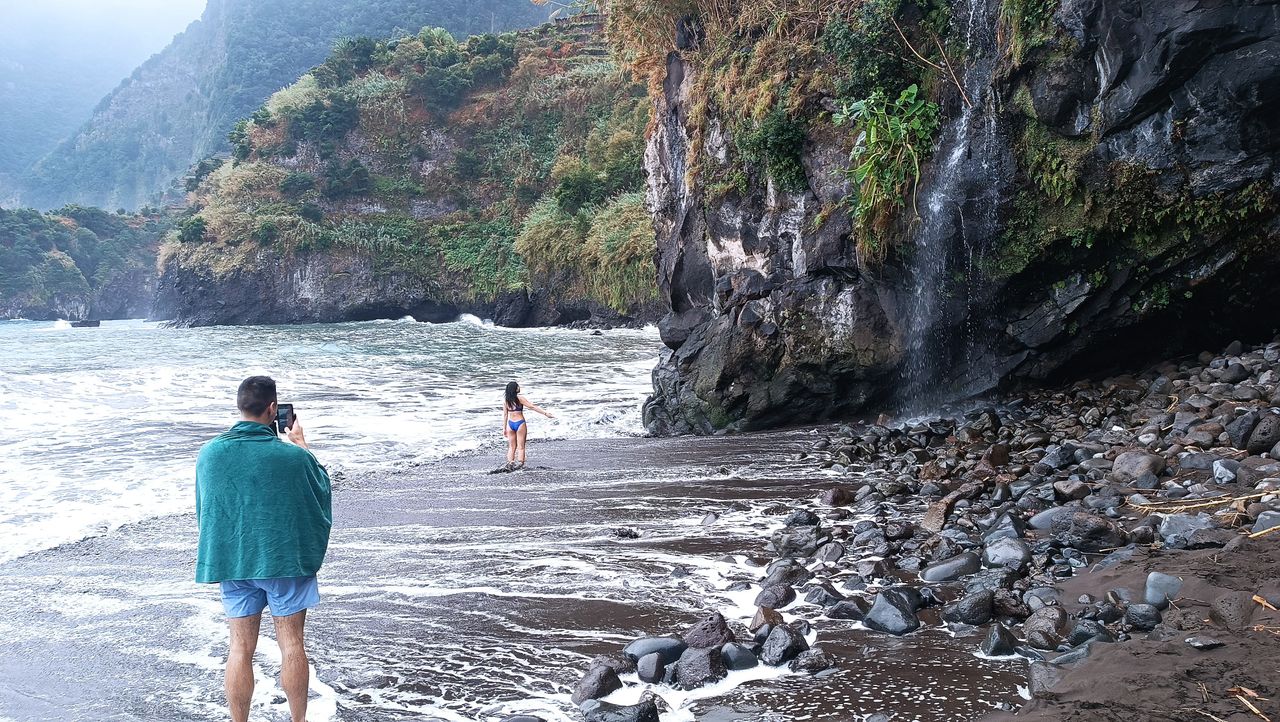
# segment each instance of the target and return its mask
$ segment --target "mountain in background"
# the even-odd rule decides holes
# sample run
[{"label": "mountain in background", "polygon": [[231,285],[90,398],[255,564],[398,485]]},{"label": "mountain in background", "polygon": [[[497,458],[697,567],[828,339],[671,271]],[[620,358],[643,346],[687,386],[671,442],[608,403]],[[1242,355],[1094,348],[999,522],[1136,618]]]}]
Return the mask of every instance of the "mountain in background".
[{"label": "mountain in background", "polygon": [[168,43],[175,34],[197,17],[204,5],[203,0],[60,0],[48,3],[7,3],[0,26],[0,118],[0,204],[9,199],[15,177],[52,150],[89,119],[97,102],[137,66]]},{"label": "mountain in background", "polygon": [[70,203],[115,208],[133,208],[158,200],[195,161],[226,148],[226,136],[238,119],[250,113],[272,94],[326,58],[337,39],[356,36],[386,36],[427,26],[441,26],[460,37],[475,33],[526,27],[546,20],[550,11],[524,0],[365,0],[357,4],[341,0],[210,0],[202,17],[139,68],[99,104],[88,124],[37,163],[19,183],[21,204],[48,209]]}]

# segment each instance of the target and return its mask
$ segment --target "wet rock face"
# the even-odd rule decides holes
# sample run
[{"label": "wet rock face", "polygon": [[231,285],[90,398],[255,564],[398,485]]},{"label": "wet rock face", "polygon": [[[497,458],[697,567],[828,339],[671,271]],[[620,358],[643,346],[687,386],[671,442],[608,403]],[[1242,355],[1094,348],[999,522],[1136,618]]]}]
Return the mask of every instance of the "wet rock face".
[{"label": "wet rock face", "polygon": [[[727,428],[745,430],[836,418],[883,406],[903,384],[912,351],[912,300],[921,293],[905,252],[870,271],[854,255],[847,204],[850,132],[813,122],[801,157],[809,186],[803,192],[783,193],[758,170],[736,167],[728,130],[713,114],[695,159],[688,117],[700,68],[672,52],[645,157],[650,205],[655,211],[658,286],[670,312],[659,325],[665,345],[643,421],[655,434],[708,433]],[[1157,0],[1064,0],[1054,19],[1064,49],[1031,56],[1011,79],[996,80],[993,127],[1023,124],[1015,94],[1029,88],[1036,122],[1085,147],[1082,181],[1092,193],[1105,193],[1114,167],[1131,167],[1149,174],[1153,187],[1171,192],[1183,186],[1197,199],[1259,185],[1274,198],[1280,149],[1280,8],[1236,1],[1188,6]],[[1197,235],[1188,247],[1162,254],[1142,274],[1126,271],[1101,280],[1041,257],[1013,278],[969,277],[965,297],[939,314],[947,327],[971,329],[937,352],[955,360],[942,366],[953,395],[971,394],[1014,382],[1119,366],[1165,352],[1185,352],[1190,342],[1226,341],[1216,334],[1252,335],[1270,330],[1246,310],[1223,314],[1239,297],[1262,309],[1280,300],[1280,253],[1244,253],[1234,230],[1226,237]],[[988,200],[986,189],[966,186],[960,194],[972,216],[994,213],[1001,223],[991,239],[1007,230],[1009,198]],[[693,166],[748,173],[746,188],[711,199]],[[1280,229],[1271,217],[1255,224],[1267,244],[1280,242]],[[944,102],[945,122],[957,121],[961,104]],[[923,178],[938,174],[944,157],[927,162]],[[1159,312],[1143,307],[1142,298],[1162,298]],[[1078,497],[1085,488],[1072,484],[1064,494]]]}]

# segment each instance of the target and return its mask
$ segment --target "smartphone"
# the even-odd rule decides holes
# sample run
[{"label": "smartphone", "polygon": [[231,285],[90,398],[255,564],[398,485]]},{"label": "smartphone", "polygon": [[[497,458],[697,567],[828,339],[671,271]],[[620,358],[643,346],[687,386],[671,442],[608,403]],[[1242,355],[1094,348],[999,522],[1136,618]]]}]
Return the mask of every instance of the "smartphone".
[{"label": "smartphone", "polygon": [[278,407],[276,418],[276,429],[279,434],[285,434],[294,422],[294,410],[292,404],[286,404],[280,403]]}]

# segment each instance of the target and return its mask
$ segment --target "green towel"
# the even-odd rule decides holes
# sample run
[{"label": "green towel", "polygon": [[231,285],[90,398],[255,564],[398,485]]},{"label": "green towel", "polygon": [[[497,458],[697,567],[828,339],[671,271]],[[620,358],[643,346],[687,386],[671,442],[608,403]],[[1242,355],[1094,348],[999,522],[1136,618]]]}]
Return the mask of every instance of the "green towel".
[{"label": "green towel", "polygon": [[235,580],[309,576],[319,571],[326,552],[332,522],[330,481],[327,473],[310,452],[280,439],[270,427],[244,420],[206,444],[201,450],[196,465],[196,512],[199,534],[195,581],[205,583]]}]

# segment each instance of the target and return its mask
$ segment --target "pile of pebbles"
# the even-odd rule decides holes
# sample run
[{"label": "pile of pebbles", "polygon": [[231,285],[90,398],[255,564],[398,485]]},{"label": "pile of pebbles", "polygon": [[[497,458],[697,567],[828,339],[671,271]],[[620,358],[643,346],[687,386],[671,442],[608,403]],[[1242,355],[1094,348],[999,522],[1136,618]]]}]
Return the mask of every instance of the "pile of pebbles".
[{"label": "pile of pebbles", "polygon": [[[1141,376],[1120,376],[1058,389],[1026,392],[956,418],[841,430],[816,442],[810,452],[824,467],[859,478],[859,484],[826,489],[813,509],[793,514],[771,540],[771,549],[810,573],[796,592],[777,579],[761,596],[786,602],[796,593],[825,608],[825,617],[857,620],[873,631],[902,636],[931,623],[960,629],[988,626],[980,651],[990,656],[1020,655],[1064,666],[1084,658],[1093,642],[1120,642],[1159,627],[1164,611],[1183,586],[1180,578],[1155,571],[1139,594],[1118,588],[1077,600],[1084,610],[1073,616],[1062,607],[1055,584],[1085,568],[1115,566],[1131,558],[1139,545],[1168,550],[1218,548],[1228,554],[1242,545],[1247,535],[1280,526],[1280,341],[1246,351],[1237,341],[1219,355],[1204,353],[1194,360],[1159,365]],[[1192,638],[1187,645],[1204,650],[1216,645],[1212,638]]]},{"label": "pile of pebbles", "polygon": [[[851,620],[874,632],[903,636],[924,627],[945,625],[978,638],[983,655],[1030,657],[1032,693],[1053,677],[1037,671],[1081,661],[1094,643],[1117,643],[1162,627],[1162,615],[1183,585],[1177,576],[1151,571],[1140,594],[1117,588],[1073,601],[1082,611],[1069,614],[1055,584],[1086,568],[1122,564],[1141,545],[1170,550],[1216,548],[1230,554],[1249,534],[1280,526],[1280,340],[1255,349],[1232,343],[1224,352],[1156,366],[1142,375],[1079,382],[1066,388],[1026,391],[951,418],[839,428],[821,438],[801,457],[852,481],[831,486],[801,505],[773,509],[783,520],[766,545],[773,558],[764,568],[750,630],[736,632],[716,613],[681,634],[635,640],[621,654],[597,657],[573,693],[588,722],[657,721],[661,700],[651,695],[626,708],[597,701],[623,686],[619,675],[636,672],[641,681],[692,689],[720,680],[731,670],[767,663],[816,674],[828,672],[835,662],[821,647],[808,645],[809,621],[784,619],[783,611],[802,598],[813,621]],[[1219,643],[1211,637],[1190,637],[1192,649],[1211,649]],[[534,722],[535,718],[515,717],[505,722]]]}]

